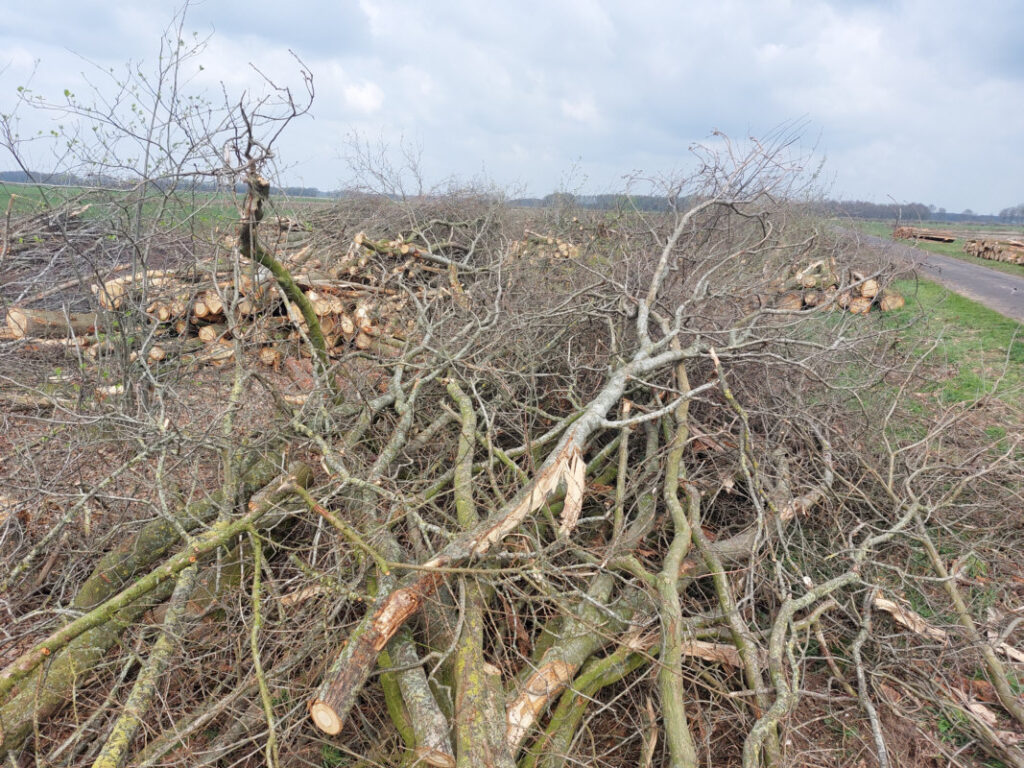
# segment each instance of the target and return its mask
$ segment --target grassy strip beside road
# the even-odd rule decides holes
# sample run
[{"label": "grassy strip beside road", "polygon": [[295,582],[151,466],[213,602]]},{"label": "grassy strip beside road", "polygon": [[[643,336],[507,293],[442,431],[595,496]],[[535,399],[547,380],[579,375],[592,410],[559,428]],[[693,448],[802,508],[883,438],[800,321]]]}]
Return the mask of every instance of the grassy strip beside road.
[{"label": "grassy strip beside road", "polygon": [[912,344],[914,354],[924,354],[937,338],[938,344],[929,357],[928,374],[932,381],[924,390],[936,392],[943,403],[968,402],[991,394],[1010,403],[1017,401],[1024,386],[1024,326],[976,302],[958,295],[933,282],[925,280],[904,280],[896,282],[896,287],[907,299],[906,307],[883,315],[884,322],[908,326],[902,342]]},{"label": "grassy strip beside road", "polygon": [[[913,241],[900,241],[908,245],[1007,274],[1024,277],[1024,266],[983,259],[964,253],[965,239],[958,239],[951,243],[942,243],[923,240]],[[889,240],[892,238],[892,226],[890,222],[861,220],[849,220],[843,222],[843,226],[851,226],[861,232]],[[1004,236],[1007,240],[1021,237],[1019,228],[1007,228]],[[916,224],[914,226],[928,227],[928,223]],[[944,229],[941,225],[935,224],[934,229]],[[957,225],[957,229],[964,229],[965,227]]]}]

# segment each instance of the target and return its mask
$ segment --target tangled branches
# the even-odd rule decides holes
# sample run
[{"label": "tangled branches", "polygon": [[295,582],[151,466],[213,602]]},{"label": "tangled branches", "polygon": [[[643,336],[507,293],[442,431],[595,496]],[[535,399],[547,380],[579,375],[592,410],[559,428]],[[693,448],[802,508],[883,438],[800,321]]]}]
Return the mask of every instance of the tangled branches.
[{"label": "tangled branches", "polygon": [[[835,297],[811,308],[781,309],[772,297],[809,263],[828,263],[843,291],[859,280],[891,281],[890,265],[868,269],[849,246],[783,202],[789,177],[778,148],[757,147],[742,160],[708,163],[705,174],[669,191],[669,214],[528,215],[487,194],[403,201],[366,197],[311,214],[302,246],[260,240],[269,191],[254,162],[231,274],[218,274],[232,364],[200,369],[126,354],[125,376],[147,382],[116,397],[10,419],[20,445],[6,462],[4,671],[0,672],[0,750],[51,765],[396,764],[527,766],[600,765],[807,764],[828,722],[848,723],[856,758],[888,766],[912,707],[933,703],[985,752],[1016,766],[1022,718],[1013,622],[989,639],[993,620],[971,607],[937,540],[959,532],[963,510],[1020,499],[1004,480],[1020,468],[1017,442],[998,453],[965,438],[963,411],[949,412],[912,440],[895,438],[900,404],[912,390],[916,369],[895,359],[893,322],[834,312]],[[945,656],[991,681],[995,700],[981,706],[957,679],[930,674]],[[911,586],[950,614],[949,626],[937,628],[903,601]],[[238,309],[269,277],[274,291],[258,308]],[[29,345],[19,340],[3,352],[9,378]],[[363,341],[343,321],[360,306]],[[148,314],[152,333],[171,322]],[[849,753],[818,760],[849,765]],[[57,457],[51,434],[67,445]]]}]

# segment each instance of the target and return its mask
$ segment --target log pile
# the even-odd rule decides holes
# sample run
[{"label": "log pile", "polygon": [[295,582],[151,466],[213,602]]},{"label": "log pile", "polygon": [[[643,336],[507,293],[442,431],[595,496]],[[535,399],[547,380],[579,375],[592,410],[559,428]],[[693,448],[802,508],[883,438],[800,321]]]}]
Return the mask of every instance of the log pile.
[{"label": "log pile", "polygon": [[[213,269],[212,262],[187,271],[151,270],[125,274],[91,286],[97,312],[71,313],[17,306],[7,309],[6,337],[34,343],[46,339],[83,349],[88,357],[101,357],[112,350],[108,335],[120,313],[141,308],[155,332],[144,356],[153,364],[185,359],[199,364],[220,365],[234,358],[232,337],[242,337],[265,365],[278,366],[289,343],[308,354],[304,346],[296,344],[309,327],[303,316],[287,301],[267,269],[239,257],[242,276],[235,282],[229,273]],[[405,334],[402,313],[410,300],[428,301],[462,292],[455,270],[428,261],[424,250],[401,240],[376,241],[359,232],[342,258],[316,257],[309,246],[277,252],[317,316],[330,356],[338,356],[350,348],[387,350],[397,348]]]},{"label": "log pile", "polygon": [[574,259],[579,257],[581,251],[579,246],[568,240],[560,238],[554,235],[546,235],[527,229],[524,233],[523,237],[512,244],[511,253],[514,257],[532,258]]},{"label": "log pile", "polygon": [[942,243],[951,243],[956,240],[956,236],[951,233],[932,230],[921,228],[905,226],[895,227],[892,236],[894,240],[910,239],[913,240],[923,240]]},{"label": "log pile", "polygon": [[1016,240],[996,240],[975,239],[965,242],[964,251],[970,255],[980,258],[1018,265],[1024,265],[1024,241]]},{"label": "log pile", "polygon": [[[295,355],[311,355],[310,346],[301,343],[310,326],[300,310],[285,296],[268,269],[240,255],[234,248],[241,270],[237,280],[211,260],[188,270],[127,271],[90,287],[97,312],[73,313],[16,306],[7,309],[6,337],[36,344],[62,344],[92,360],[114,355],[118,343],[109,333],[120,313],[140,309],[153,330],[145,347],[128,349],[129,358],[157,365],[221,366],[233,360],[240,349],[249,350],[257,363],[278,370],[284,360]],[[290,236],[293,232],[305,233],[305,228],[290,219],[277,221],[278,247],[275,253],[316,315],[328,357],[335,358],[354,349],[394,355],[406,340],[410,320],[405,314],[410,301],[431,301],[447,297],[462,303],[465,299],[457,268],[410,238],[375,239],[359,231],[341,253],[329,249],[318,255],[307,238]],[[904,298],[891,289],[882,290],[877,279],[857,270],[847,270],[845,280],[831,258],[792,268],[771,282],[759,305],[786,311],[801,311],[824,307],[865,315],[873,307],[887,312],[904,306]],[[579,256],[581,247],[556,236],[526,230],[523,238],[513,242],[509,257],[532,259],[571,259]]]},{"label": "log pile", "polygon": [[873,306],[882,311],[890,311],[904,307],[905,299],[893,289],[882,289],[877,276],[855,269],[849,270],[846,280],[840,278],[834,262],[830,260],[820,260],[802,268],[794,269],[789,273],[772,281],[769,286],[771,293],[763,303],[785,311],[803,311],[820,307],[843,310],[855,314],[867,314]]}]

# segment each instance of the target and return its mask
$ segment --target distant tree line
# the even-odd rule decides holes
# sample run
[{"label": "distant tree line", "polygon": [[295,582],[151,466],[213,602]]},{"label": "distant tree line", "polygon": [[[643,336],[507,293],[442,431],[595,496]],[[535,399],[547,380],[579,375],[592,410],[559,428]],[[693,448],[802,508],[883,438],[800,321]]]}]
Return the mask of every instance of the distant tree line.
[{"label": "distant tree line", "polygon": [[[512,205],[523,207],[548,208],[561,207],[571,207],[590,210],[636,210],[653,212],[670,210],[670,203],[664,196],[616,194],[582,195],[560,193],[549,194],[542,198],[522,198],[510,201]],[[680,200],[676,202],[681,207],[685,205],[686,200]]]},{"label": "distant tree line", "polygon": [[897,204],[893,203],[882,204],[865,201],[849,201],[823,200],[812,206],[829,215],[857,218],[878,219],[898,219],[910,221],[921,221],[930,219],[934,210],[934,206],[918,203]]},{"label": "distant tree line", "polygon": [[1008,207],[1001,210],[998,215],[1000,220],[1009,224],[1024,224],[1024,202],[1015,206]]},{"label": "distant tree line", "polygon": [[29,173],[19,170],[0,172],[0,182],[21,183],[32,183],[59,186],[84,186],[83,180],[79,177],[69,173]]},{"label": "distant tree line", "polygon": [[[1015,224],[1024,224],[1024,203],[1002,209],[998,215],[977,214],[968,208],[958,214],[918,202],[901,204],[825,199],[810,204],[811,210],[821,215],[856,218],[901,220],[909,222],[931,220],[953,222],[967,221]],[[592,210],[637,210],[647,212],[661,212],[670,210],[671,204],[664,196],[648,195],[633,195],[622,193],[585,195],[557,192],[541,197],[518,198],[509,202],[515,206],[534,208],[574,208]],[[132,187],[134,183],[103,175],[78,175],[71,173],[41,173],[18,171],[0,171],[0,182],[27,183],[61,186],[125,189]],[[150,182],[159,188],[190,192],[214,192],[224,189],[213,180],[193,179],[157,179]],[[301,186],[286,186],[278,189],[278,193],[290,197],[347,198],[359,193],[342,190],[323,191],[315,187]],[[677,207],[685,207],[689,201],[682,199],[676,201]],[[235,190],[242,195],[246,187],[240,183]]]},{"label": "distant tree line", "polygon": [[[0,182],[76,187],[114,189],[129,189],[137,183],[103,175],[79,175],[67,172],[57,173],[28,172],[18,171],[0,171]],[[225,189],[212,179],[171,179],[154,179],[148,182],[159,189],[168,190],[173,189],[186,192],[210,193]],[[343,193],[334,191],[324,192],[315,187],[295,186],[285,186],[276,191],[290,197],[342,197]],[[245,184],[238,184],[235,191],[243,195],[246,191]]]}]

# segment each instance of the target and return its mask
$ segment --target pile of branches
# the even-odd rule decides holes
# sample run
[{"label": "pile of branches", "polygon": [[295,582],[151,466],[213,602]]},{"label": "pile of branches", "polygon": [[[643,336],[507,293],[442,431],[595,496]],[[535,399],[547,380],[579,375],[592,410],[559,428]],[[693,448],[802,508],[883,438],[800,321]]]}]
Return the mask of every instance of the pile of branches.
[{"label": "pile of branches", "polygon": [[28,214],[14,214],[14,205],[19,195],[11,194],[0,232],[0,288],[8,300],[18,302],[28,300],[35,303],[69,292],[91,277],[87,265],[102,265],[109,262],[106,236],[109,232],[108,223],[97,217],[93,205],[77,199],[66,201],[57,200],[38,211]]},{"label": "pile of branches", "polygon": [[[759,300],[810,262],[834,265],[837,296],[873,281],[881,292],[892,276],[888,267],[855,276],[848,245],[782,205],[790,175],[776,154],[759,149],[733,166],[711,165],[686,188],[668,189],[671,213],[565,217],[511,209],[487,193],[403,201],[367,197],[309,217],[305,262],[263,237],[271,187],[251,162],[240,223],[228,246],[203,256],[183,312],[159,313],[162,286],[143,264],[122,293],[98,287],[90,309],[133,333],[108,335],[118,352],[93,364],[83,356],[72,380],[27,374],[54,363],[23,338],[4,342],[0,365],[6,385],[46,397],[27,413],[5,415],[9,445],[0,510],[5,623],[0,642],[0,752],[13,764],[118,766],[199,765],[675,766],[808,764],[831,717],[855,736],[821,763],[900,763],[905,750],[957,759],[965,745],[943,743],[917,713],[934,706],[978,752],[1017,766],[1024,709],[1013,687],[1018,625],[974,612],[935,539],[981,505],[1008,513],[1002,543],[1011,550],[1022,523],[1005,480],[1021,469],[1017,442],[998,455],[963,438],[963,413],[947,413],[910,441],[893,442],[899,400],[917,390],[919,371],[893,358],[893,327],[820,307],[786,309]],[[194,308],[216,288],[231,364],[210,368],[175,367],[149,353],[179,323],[202,328]],[[337,318],[356,310],[317,311],[350,289],[388,298],[372,344],[357,344]],[[943,608],[927,620],[904,599],[910,585]],[[81,395],[105,373],[125,386],[101,400]],[[973,669],[993,687],[984,703],[963,683]],[[239,306],[255,294],[271,296],[244,313]]]}]

